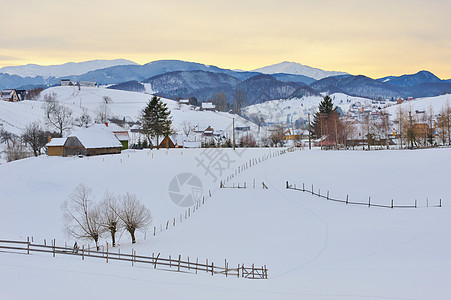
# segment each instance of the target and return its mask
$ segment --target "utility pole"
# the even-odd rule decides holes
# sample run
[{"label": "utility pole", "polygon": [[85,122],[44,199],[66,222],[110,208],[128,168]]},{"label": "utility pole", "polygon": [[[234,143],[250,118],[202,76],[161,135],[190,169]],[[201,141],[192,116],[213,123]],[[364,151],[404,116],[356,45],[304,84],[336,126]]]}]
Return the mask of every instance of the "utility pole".
[{"label": "utility pole", "polygon": [[236,146],[235,139],[235,121],[233,117],[233,149],[234,151]]},{"label": "utility pole", "polygon": [[309,150],[311,150],[311,130],[310,125],[311,127],[310,122],[310,112],[308,115],[308,130],[309,146]]}]

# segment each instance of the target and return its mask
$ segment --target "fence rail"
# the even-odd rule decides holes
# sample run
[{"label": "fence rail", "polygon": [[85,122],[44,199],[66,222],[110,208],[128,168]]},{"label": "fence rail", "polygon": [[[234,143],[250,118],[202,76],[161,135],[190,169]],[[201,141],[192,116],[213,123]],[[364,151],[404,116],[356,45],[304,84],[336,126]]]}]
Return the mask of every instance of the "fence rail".
[{"label": "fence rail", "polygon": [[[326,200],[331,201],[343,203],[353,205],[358,205],[370,207],[391,208],[389,209],[402,208],[418,208],[419,206],[416,198],[413,205],[395,205],[394,200],[395,199],[391,199],[391,205],[378,204],[371,201],[371,197],[368,197],[368,200],[364,202],[355,202],[349,200],[349,195],[346,195],[346,199],[338,199],[330,197],[328,190],[326,195],[322,195],[319,188],[317,193],[316,191],[315,193],[313,185],[307,190],[303,182],[302,188],[298,188],[294,185],[286,181],[286,189],[289,189],[303,192],[326,199]],[[426,201],[426,207],[442,207],[442,199],[439,199],[438,204],[431,205],[428,199]]]},{"label": "fence rail", "polygon": [[161,257],[159,252],[156,256],[153,252],[151,256],[147,256],[137,255],[135,250],[132,250],[130,254],[115,252],[110,252],[107,243],[106,251],[93,251],[89,249],[81,248],[75,248],[56,246],[54,239],[51,245],[38,244],[32,243],[28,237],[26,241],[0,240],[0,249],[19,251],[23,251],[29,254],[33,252],[50,253],[55,257],[57,255],[64,255],[79,256],[83,260],[88,257],[106,260],[107,264],[110,260],[125,261],[130,262],[132,266],[137,263],[146,264],[156,269],[178,271],[176,272],[192,273],[196,274],[200,272],[205,272],[212,275],[219,274],[232,277],[252,279],[268,279],[268,270],[265,266],[255,267],[253,263],[250,267],[243,264],[239,264],[234,268],[230,266],[226,259],[224,262],[224,266],[220,266],[206,260],[205,263],[200,263],[198,259],[190,261],[189,257],[183,261],[181,255],[175,258],[170,257],[166,258]]}]

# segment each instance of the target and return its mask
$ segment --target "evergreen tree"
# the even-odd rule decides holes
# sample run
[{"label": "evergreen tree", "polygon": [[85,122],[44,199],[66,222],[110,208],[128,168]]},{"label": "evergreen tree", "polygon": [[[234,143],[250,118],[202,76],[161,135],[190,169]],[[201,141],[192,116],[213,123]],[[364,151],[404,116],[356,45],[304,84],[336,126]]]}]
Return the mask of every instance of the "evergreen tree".
[{"label": "evergreen tree", "polygon": [[146,136],[150,144],[151,142],[151,138],[156,138],[156,145],[159,149],[159,136],[169,136],[172,132],[171,126],[172,120],[170,116],[170,112],[166,104],[162,102],[160,98],[156,96],[153,96],[141,113],[140,122],[141,120],[142,131]]},{"label": "evergreen tree", "polygon": [[[321,137],[321,136],[326,134],[325,128],[322,129],[321,127],[322,123],[326,124],[329,119],[330,119],[331,115],[336,115],[336,107],[334,110],[332,99],[330,96],[326,95],[320,103],[318,107],[318,111],[314,114],[313,120],[311,124],[311,133],[312,137],[317,138]],[[321,122],[321,118],[322,120],[324,122]]]}]

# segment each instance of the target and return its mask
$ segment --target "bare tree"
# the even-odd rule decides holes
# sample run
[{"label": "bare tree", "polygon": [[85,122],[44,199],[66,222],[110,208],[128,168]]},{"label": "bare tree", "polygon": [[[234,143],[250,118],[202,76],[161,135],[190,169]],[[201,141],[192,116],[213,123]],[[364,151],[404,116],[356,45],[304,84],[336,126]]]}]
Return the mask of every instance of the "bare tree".
[{"label": "bare tree", "polygon": [[45,115],[47,124],[55,128],[61,137],[64,132],[72,128],[73,121],[72,116],[72,110],[64,105],[58,102],[55,93],[50,94],[46,94],[44,97],[45,104],[44,105]]},{"label": "bare tree", "polygon": [[113,102],[111,98],[112,97],[107,96],[103,96],[102,99],[105,104],[108,104]]},{"label": "bare tree", "polygon": [[243,90],[239,89],[236,89],[233,94],[234,102],[234,112],[239,115],[241,115],[241,111],[244,106],[245,106],[247,101],[246,94]]},{"label": "bare tree", "polygon": [[48,137],[45,131],[42,129],[40,124],[36,121],[27,125],[22,135],[22,138],[23,142],[31,148],[35,157],[41,154],[41,149],[44,148],[48,140]]},{"label": "bare tree", "polygon": [[191,122],[187,121],[183,121],[182,124],[182,129],[187,138],[188,138],[190,134],[193,130],[193,124],[192,126]]},{"label": "bare tree", "polygon": [[28,152],[26,151],[23,143],[21,139],[17,136],[12,134],[13,135],[10,135],[8,141],[7,139],[5,150],[4,150],[6,161],[9,162],[25,158],[30,156]]},{"label": "bare tree", "polygon": [[86,127],[86,128],[90,126],[92,122],[92,117],[89,115],[88,110],[86,107],[83,107],[81,116],[77,118],[74,120],[75,124],[76,125],[80,127]]},{"label": "bare tree", "polygon": [[107,192],[104,197],[103,201],[100,205],[99,208],[101,223],[105,230],[110,233],[112,242],[112,246],[115,247],[116,245],[116,234],[122,226],[121,220],[116,212],[120,211],[119,203],[116,196]]},{"label": "bare tree", "polygon": [[121,197],[120,206],[116,212],[117,214],[124,224],[125,229],[131,234],[132,243],[136,243],[135,232],[137,230],[146,230],[151,223],[152,219],[150,211],[142,204],[139,201],[135,195],[128,193]]},{"label": "bare tree", "polygon": [[224,112],[227,111],[227,105],[228,103],[226,94],[224,92],[220,92],[213,95],[212,101],[216,106],[216,108],[220,111]]},{"label": "bare tree", "polygon": [[98,242],[104,229],[101,223],[99,208],[95,206],[93,202],[92,189],[83,184],[79,184],[65,202],[63,203],[62,208],[64,215],[66,232],[71,236],[77,239],[83,239],[92,240],[95,242],[97,250],[99,249]]},{"label": "bare tree", "polygon": [[271,130],[271,132],[269,138],[272,143],[277,147],[278,146],[283,146],[284,142],[284,127],[281,125],[275,125]]},{"label": "bare tree", "polygon": [[111,111],[108,105],[109,104],[103,103],[96,108],[96,122],[99,123],[106,123],[111,116]]}]

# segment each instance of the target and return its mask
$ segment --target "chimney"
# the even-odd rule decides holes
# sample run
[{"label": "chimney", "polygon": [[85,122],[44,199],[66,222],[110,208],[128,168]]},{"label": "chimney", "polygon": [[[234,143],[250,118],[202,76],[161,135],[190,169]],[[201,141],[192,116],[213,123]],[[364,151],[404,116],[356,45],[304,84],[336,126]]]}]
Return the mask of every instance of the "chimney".
[{"label": "chimney", "polygon": [[52,137],[51,136],[48,136],[48,141],[50,144]]}]

